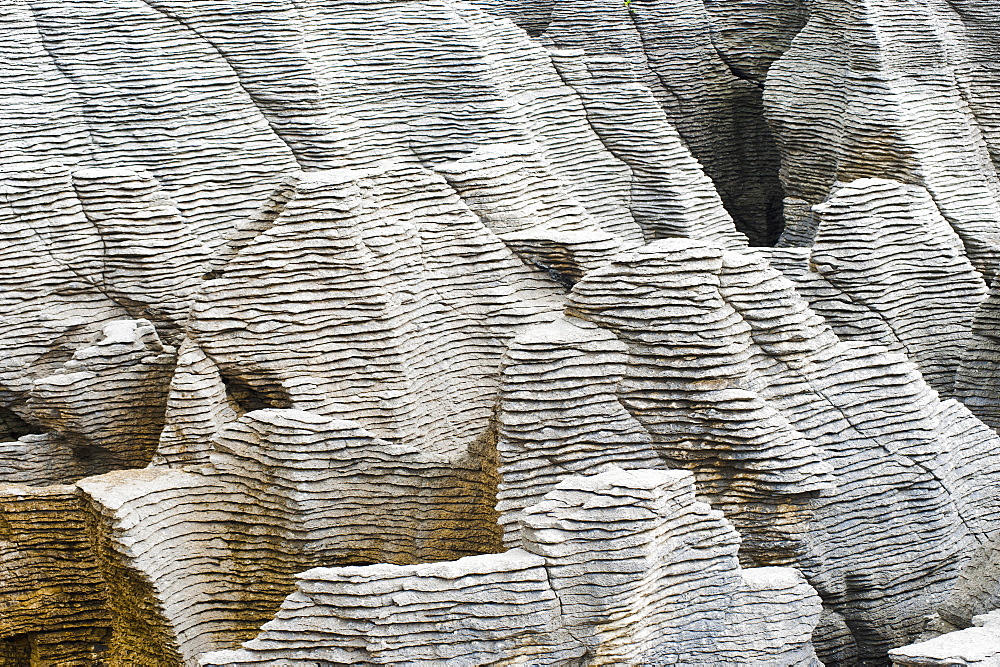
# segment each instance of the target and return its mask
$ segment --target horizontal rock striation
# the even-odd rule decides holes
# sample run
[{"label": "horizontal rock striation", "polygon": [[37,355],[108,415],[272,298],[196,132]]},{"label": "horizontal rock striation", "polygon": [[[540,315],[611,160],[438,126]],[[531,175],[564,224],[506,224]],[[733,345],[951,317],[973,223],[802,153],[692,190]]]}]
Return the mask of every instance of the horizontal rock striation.
[{"label": "horizontal rock striation", "polygon": [[1000,394],[997,389],[1000,372],[1000,283],[995,279],[988,295],[976,312],[971,326],[968,346],[962,357],[955,382],[956,393],[975,415],[995,430],[1000,431]]},{"label": "horizontal rock striation", "polygon": [[[125,165],[148,168],[166,187],[189,222],[196,237],[216,247],[222,231],[235,220],[250,213],[285,171],[296,165],[291,154],[244,91],[231,68],[213,47],[142,1],[113,6],[102,2],[63,3],[46,0],[15,0],[4,5],[4,24],[18,31],[4,47],[2,62],[15,76],[2,78],[5,160],[12,165],[40,159],[65,166],[116,167]],[[53,119],[45,127],[25,117]],[[47,106],[39,110],[37,93]]]},{"label": "horizontal rock striation", "polygon": [[[538,664],[882,664],[937,611],[936,628],[963,628],[997,605],[993,542],[1000,523],[996,295],[986,289],[1000,259],[1000,129],[996,9],[986,0],[635,0],[625,6],[585,0],[473,1],[9,0],[0,18],[0,304],[0,665]],[[932,659],[904,648],[893,659]]]},{"label": "horizontal rock striation", "polygon": [[809,19],[788,50],[768,71],[764,102],[767,118],[782,155],[781,179],[787,196],[815,204],[822,203],[836,182],[849,183],[860,178],[879,178],[925,187],[942,215],[959,235],[975,268],[991,278],[1000,259],[1000,243],[995,222],[1000,216],[1000,181],[991,155],[995,154],[996,118],[990,100],[996,100],[995,43],[983,38],[986,14],[979,2],[883,2],[879,0],[823,0],[809,4]]},{"label": "horizontal rock striation", "polygon": [[7,484],[0,488],[0,583],[0,599],[4,600],[0,621],[0,665],[24,665],[36,661],[45,664],[93,664],[103,659],[105,644],[111,633],[112,619],[106,605],[107,589],[96,562],[89,524],[78,489],[73,486],[52,484],[43,487]]},{"label": "horizontal rock striation", "polygon": [[976,310],[986,297],[986,285],[965,255],[962,242],[940,214],[932,199],[923,188],[880,179],[859,179],[849,184],[839,184],[825,203],[814,206],[815,235],[810,248],[796,251],[761,249],[762,253],[795,282],[797,289],[843,340],[869,341],[906,354],[919,368],[927,383],[946,396],[955,396],[954,386],[960,363],[972,341],[971,330]]},{"label": "horizontal rock striation", "polygon": [[709,26],[712,42],[722,59],[738,77],[751,81],[764,87],[769,66],[787,51],[798,32],[805,26],[809,16],[808,0],[705,0],[704,4],[710,20]]},{"label": "horizontal rock striation", "polygon": [[[236,413],[265,407],[296,408],[360,422],[384,439],[447,455],[461,454],[487,431],[496,385],[496,371],[507,340],[523,326],[547,318],[558,305],[562,288],[539,271],[530,269],[478,220],[439,176],[418,167],[375,172],[303,172],[293,178],[290,194],[269,226],[244,244],[203,288],[192,309],[187,332],[191,342],[212,362],[196,368],[178,366],[178,379],[201,375],[203,385],[223,383]],[[207,395],[174,392],[172,416],[196,410],[182,406]],[[194,460],[207,443],[196,438],[176,458]],[[198,414],[217,414],[222,405],[205,404]],[[185,424],[169,424],[169,432],[185,431]],[[174,456],[173,448],[159,452],[167,458]]]},{"label": "horizontal rock striation", "polygon": [[590,55],[585,51],[551,49],[550,54],[561,76],[581,98],[589,121],[608,150],[631,168],[631,211],[648,240],[667,237],[699,238],[733,248],[745,246],[748,239],[736,227],[712,183],[673,126],[651,90],[641,79],[623,57],[611,55]]},{"label": "horizontal rock striation", "polygon": [[534,329],[515,339],[505,367],[499,416],[500,484],[498,498],[508,546],[524,545],[515,518],[564,475],[604,464],[687,468],[695,473],[700,494],[726,513],[744,537],[740,558],[753,565],[798,565],[842,622],[823,626],[815,639],[825,655],[844,649],[844,641],[856,643],[860,659],[874,659],[918,631],[935,598],[945,594],[974,545],[994,529],[1000,500],[989,486],[1000,470],[994,434],[954,400],[942,402],[904,358],[867,345],[841,342],[777,272],[748,256],[678,240],[661,242],[621,255],[574,286],[563,322]]},{"label": "horizontal rock striation", "polygon": [[404,564],[432,560],[446,560],[497,549],[489,471],[472,458],[458,461],[429,458],[409,447],[380,440],[357,424],[296,410],[261,410],[248,413],[218,435],[209,464],[190,472],[160,466],[141,471],[119,471],[80,482],[90,512],[97,516],[96,539],[113,622],[108,654],[115,664],[190,663],[201,653],[251,637],[291,590],[294,573],[319,565],[388,562]]},{"label": "horizontal rock striation", "polygon": [[[779,154],[762,115],[760,86],[736,75],[725,62],[713,42],[713,20],[701,0],[665,3],[641,1],[627,7],[590,0],[552,3],[539,39],[560,49],[582,49],[591,57],[611,57],[623,63],[649,91],[715,186],[738,230],[748,236],[752,245],[771,245],[781,232],[781,203],[783,196],[778,178]],[[477,4],[494,13],[522,21],[523,15],[510,11],[510,3],[497,0],[481,0]],[[629,123],[624,118],[611,132],[594,125],[612,150]],[[638,123],[646,123],[647,107],[637,114]],[[588,107],[599,110],[604,105],[598,101]],[[566,78],[575,88],[579,82]],[[639,90],[636,97],[649,95]]]},{"label": "horizontal rock striation", "polygon": [[470,557],[452,563],[315,569],[300,574],[296,591],[286,599],[275,619],[241,649],[211,653],[199,660],[201,665],[307,664],[318,660],[344,664],[439,664],[443,661],[485,665],[502,659],[535,664],[604,664],[748,662],[781,665],[819,665],[808,639],[819,613],[819,600],[796,572],[787,568],[740,569],[735,556],[739,537],[721,514],[695,501],[691,475],[677,471],[623,470],[613,467],[594,476],[568,477],[522,516],[523,547],[501,554]]},{"label": "horizontal rock striation", "polygon": [[0,367],[0,406],[6,418],[5,450],[28,449],[28,456],[15,456],[0,472],[4,481],[36,484],[65,482],[123,467],[141,467],[150,462],[159,437],[176,350],[169,343],[177,339],[208,261],[209,251],[190,234],[186,221],[148,173],[125,169],[109,170],[88,169],[72,172],[60,167],[37,165],[8,174],[0,221],[5,231],[2,249],[11,269],[3,280],[4,323],[0,324],[0,342],[6,351]]}]

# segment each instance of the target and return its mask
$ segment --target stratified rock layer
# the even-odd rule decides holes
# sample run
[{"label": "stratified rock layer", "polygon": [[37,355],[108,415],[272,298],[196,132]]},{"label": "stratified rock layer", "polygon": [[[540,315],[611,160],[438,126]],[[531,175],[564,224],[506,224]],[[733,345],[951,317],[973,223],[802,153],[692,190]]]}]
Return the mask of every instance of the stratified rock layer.
[{"label": "stratified rock layer", "polygon": [[991,157],[996,155],[996,45],[983,31],[996,23],[984,2],[849,0],[818,0],[809,4],[809,20],[782,57],[768,71],[764,100],[767,117],[782,155],[781,179],[787,196],[815,204],[822,202],[837,181],[849,183],[860,178],[879,178],[925,187],[942,215],[961,238],[971,261],[981,273],[991,277],[1000,261],[1000,233],[995,222],[1000,218],[1000,180]]},{"label": "stratified rock layer", "polygon": [[296,590],[258,636],[238,650],[216,652],[201,658],[200,665],[311,664],[318,660],[344,664],[492,664],[498,661],[537,664],[708,664],[717,662],[783,665],[818,665],[808,636],[819,615],[819,600],[796,571],[786,568],[740,569],[736,559],[738,536],[720,513],[695,500],[691,475],[676,471],[623,471],[614,467],[593,477],[568,477],[522,516],[523,547],[502,554],[465,558],[454,563],[405,566],[377,565],[361,568],[319,568],[300,574]]},{"label": "stratified rock layer", "polygon": [[[188,332],[191,342],[213,363],[216,380],[226,385],[237,412],[264,407],[292,407],[362,423],[381,437],[445,455],[461,453],[485,433],[496,387],[496,371],[507,339],[527,323],[536,321],[558,306],[559,285],[533,272],[476,218],[440,177],[417,167],[367,173],[344,170],[298,174],[268,227],[245,241],[213,279],[206,282],[192,309]],[[193,460],[206,443],[197,439],[160,451],[162,456]],[[172,414],[183,418],[183,405],[200,397],[174,392]],[[171,422],[171,432],[184,432],[187,426]],[[198,369],[181,366],[179,373],[199,373]],[[217,412],[219,404],[202,407]]]},{"label": "stratified rock layer", "polygon": [[984,422],[1000,432],[1000,348],[1000,281],[994,279],[993,285],[987,297],[976,312],[971,328],[969,345],[962,358],[955,383],[956,392],[964,403]]},{"label": "stratified rock layer", "polygon": [[[752,245],[772,244],[781,232],[781,204],[783,196],[778,178],[779,154],[763,117],[760,85],[746,80],[732,71],[714,45],[712,17],[701,0],[684,0],[680,2],[636,2],[633,6],[590,0],[557,1],[546,6],[542,28],[536,11],[527,16],[503,0],[480,0],[476,3],[491,12],[537,27],[543,41],[561,49],[582,49],[589,57],[611,58],[619,63],[614,78],[635,78],[642,88],[630,87],[638,99],[632,104],[618,100],[618,91],[606,102],[592,99],[587,105],[595,117],[594,127],[612,151],[619,151],[622,159],[634,168],[649,163],[641,158],[642,149],[629,148],[621,139],[622,135],[663,121],[655,117],[663,112],[714,184],[738,230],[749,237]],[[660,107],[651,115],[648,106],[639,101],[650,96]],[[604,86],[610,72],[602,72],[595,77]],[[613,127],[606,121],[609,112],[619,120]],[[621,112],[630,107],[637,110],[632,119]],[[581,82],[569,75],[566,81],[575,87]]]},{"label": "stratified rock layer", "polygon": [[[67,482],[122,467],[142,467],[151,461],[160,432],[176,351],[170,343],[177,338],[208,260],[208,251],[189,231],[186,221],[148,173],[124,169],[68,171],[64,168],[35,166],[7,173],[0,222],[4,229],[3,254],[11,271],[5,273],[1,302],[6,317],[0,327],[0,341],[6,354],[0,363],[0,406],[7,425],[3,450],[26,449],[26,453],[12,456],[5,481],[35,484]],[[13,443],[25,437],[29,447]]]},{"label": "stratified rock layer", "polygon": [[[1000,440],[951,395],[997,427],[996,299],[985,291],[1000,255],[1000,129],[996,10],[985,0],[635,0],[626,7],[588,0],[498,0],[462,1],[12,0],[0,8],[0,172],[0,665],[352,663],[817,664],[810,637],[829,664],[885,660],[886,650],[912,640],[931,611],[960,625],[996,596],[989,537],[997,530]],[[746,246],[780,244],[757,256]]]},{"label": "stratified rock layer", "polygon": [[496,549],[489,473],[473,459],[456,460],[432,459],[409,447],[380,440],[357,424],[296,410],[258,410],[245,415],[218,435],[208,464],[191,473],[165,467],[111,473],[79,482],[97,522],[103,576],[109,591],[107,602],[113,618],[110,656],[118,664],[156,664],[194,661],[199,654],[252,636],[290,590],[295,573],[317,565],[384,562],[405,563],[452,559]]},{"label": "stratified rock layer", "polygon": [[498,498],[508,545],[522,544],[515,518],[564,475],[611,462],[628,467],[654,465],[692,469],[701,493],[730,518],[745,537],[741,555],[747,564],[797,564],[841,622],[821,626],[815,639],[828,655],[856,642],[860,658],[874,659],[913,635],[946,592],[975,544],[995,529],[1000,500],[991,485],[1000,471],[996,436],[954,400],[941,402],[904,357],[862,344],[840,342],[783,278],[760,260],[687,241],[661,241],[619,256],[575,285],[564,321],[534,329],[515,340],[505,367],[499,416],[500,489]]},{"label": "stratified rock layer", "polygon": [[825,203],[812,207],[815,229],[809,248],[764,250],[760,251],[791,279],[816,312],[822,315],[842,340],[869,341],[903,353],[918,366],[926,382],[944,395],[955,395],[954,387],[961,360],[971,342],[972,319],[986,295],[985,283],[965,255],[961,240],[940,214],[932,199],[922,187],[878,179],[859,179],[849,184],[839,184]]}]

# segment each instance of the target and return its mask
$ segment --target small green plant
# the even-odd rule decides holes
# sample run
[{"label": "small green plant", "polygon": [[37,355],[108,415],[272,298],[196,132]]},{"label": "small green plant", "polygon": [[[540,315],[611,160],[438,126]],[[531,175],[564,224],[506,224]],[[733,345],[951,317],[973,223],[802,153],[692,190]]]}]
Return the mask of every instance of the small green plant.
[{"label": "small green plant", "polygon": [[634,9],[630,7],[632,0],[623,0],[624,7],[630,12],[634,12]]}]

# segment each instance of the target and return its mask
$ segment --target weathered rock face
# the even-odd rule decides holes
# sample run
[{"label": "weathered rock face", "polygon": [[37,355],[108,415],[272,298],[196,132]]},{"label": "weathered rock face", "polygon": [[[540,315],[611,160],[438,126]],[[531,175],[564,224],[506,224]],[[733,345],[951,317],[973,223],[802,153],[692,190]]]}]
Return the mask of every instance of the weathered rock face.
[{"label": "weathered rock face", "polygon": [[735,75],[764,86],[769,67],[788,50],[793,39],[805,25],[809,16],[808,0],[705,0],[704,5],[709,14],[712,43]]},{"label": "weathered rock face", "polygon": [[[366,195],[346,193],[322,195],[319,182],[296,189],[298,169],[394,164],[392,175],[380,178],[409,201],[393,204],[400,224],[364,251],[347,273],[396,252],[394,266],[372,266],[354,279],[364,282],[388,275],[384,295],[406,320],[427,291],[444,288],[436,304],[400,330],[390,314],[370,335],[393,347],[384,332],[407,339],[409,328],[430,326],[411,353],[391,351],[392,363],[441,364],[426,345],[441,348],[438,333],[465,347],[449,381],[411,395],[405,386],[422,382],[420,368],[399,369],[367,390],[375,401],[400,401],[412,429],[445,422],[451,394],[477,384],[478,412],[488,409],[496,358],[504,345],[482,356],[462,331],[540,310],[527,304],[570,284],[610,255],[661,234],[704,237],[734,248],[745,244],[708,180],[651,100],[641,101],[664,137],[638,161],[653,173],[637,186],[630,167],[606,149],[590,122],[582,97],[563,81],[546,52],[517,29],[461,4],[428,4],[420,22],[409,20],[413,3],[366,7],[364,23],[353,20],[358,7],[279,4],[134,2],[112,9],[102,3],[19,2],[4,8],[4,25],[17,33],[3,54],[4,186],[5,263],[13,270],[4,288],[5,325],[0,336],[9,355],[3,362],[0,407],[10,442],[24,436],[39,442],[37,461],[17,466],[40,481],[62,481],[149,462],[163,423],[164,371],[136,369],[118,392],[140,383],[149,394],[142,434],[132,433],[132,453],[114,462],[78,464],[90,448],[107,449],[82,426],[51,418],[59,392],[80,393],[63,364],[114,320],[149,319],[165,346],[208,355],[240,402],[283,407],[287,391],[334,403],[326,389],[281,388],[286,379],[328,373],[338,362],[314,356],[296,369],[277,369],[284,361],[247,361],[246,355],[272,354],[282,346],[325,346],[308,332],[334,325],[327,317],[251,353],[222,350],[271,322],[263,311],[279,309],[294,317],[283,295],[294,287],[279,272],[260,278],[262,321],[246,327],[240,269],[233,284],[218,273],[238,252],[272,252],[269,245],[250,250],[254,239],[297,215],[306,227],[340,196],[366,207]],[[215,279],[199,303],[215,312],[185,334],[189,307],[206,274]],[[466,258],[452,248],[484,225],[501,236],[520,261],[495,236]],[[452,222],[412,235],[411,216],[436,216],[435,206],[452,207]],[[368,215],[368,226],[383,224],[378,207],[365,214],[344,203],[343,221]],[[174,398],[164,439],[177,437],[176,402]],[[309,258],[288,271],[333,269]],[[38,123],[38,99],[47,100],[51,124]],[[406,273],[397,270],[419,257],[429,265]],[[61,390],[33,383],[58,374]],[[176,382],[205,383],[182,368]],[[468,270],[464,288],[452,283],[451,274]],[[449,186],[423,169],[439,168]],[[222,420],[218,401],[205,409]],[[487,273],[497,286],[479,285]],[[355,375],[368,375],[358,359]],[[455,306],[457,319],[441,314]],[[355,315],[334,315],[345,323]]]},{"label": "weathered rock face", "polygon": [[[438,664],[885,664],[890,651],[918,639],[927,615],[937,612],[940,628],[967,626],[996,606],[995,535],[1000,530],[1000,437],[996,281],[987,292],[1000,257],[1000,19],[985,0],[635,0],[627,6],[588,1],[12,0],[0,8],[0,665]],[[946,659],[954,642],[890,653],[900,664]],[[966,660],[991,660],[989,646]]]},{"label": "weathered rock face", "polygon": [[975,627],[948,633],[932,639],[896,649],[889,653],[893,665],[904,666],[928,666],[965,665],[971,667],[987,667],[1000,661],[1000,626],[998,626],[998,612],[994,611],[974,618]]},{"label": "weathered rock face", "polygon": [[956,392],[964,403],[981,419],[996,430],[1000,430],[1000,394],[997,389],[1000,376],[1000,282],[994,279],[993,285],[986,300],[981,304],[975,315],[971,328],[971,340],[962,358],[955,382]]},{"label": "weathered rock face", "polygon": [[286,145],[272,130],[220,53],[209,43],[144,2],[107,3],[13,0],[0,9],[9,38],[0,56],[6,76],[2,80],[3,158],[5,168],[23,168],[39,161],[65,166],[146,167],[164,184],[200,240],[212,244],[233,221],[248,215],[295,162]]},{"label": "weathered rock face", "polygon": [[980,272],[992,276],[1000,258],[996,222],[1000,217],[1000,185],[995,168],[997,83],[995,36],[983,36],[996,28],[995,13],[982,2],[847,0],[819,0],[809,3],[809,20],[789,49],[768,71],[764,102],[769,122],[782,154],[782,181],[786,196],[818,205],[837,181],[848,183],[860,178],[880,178],[925,187],[941,213],[963,241],[970,259]]},{"label": "weathered rock face", "polygon": [[100,574],[77,487],[53,484],[38,488],[5,483],[0,494],[0,504],[3,520],[0,536],[0,597],[3,601],[3,613],[0,617],[0,664],[15,666],[35,662],[45,664],[93,664],[104,657],[102,649],[110,636],[111,618],[106,605],[107,587]]},{"label": "weathered rock face", "polygon": [[[344,171],[302,173],[294,178],[267,229],[257,231],[204,286],[193,307],[188,332],[191,342],[211,360],[238,413],[262,407],[294,407],[333,417],[360,421],[385,439],[412,444],[422,451],[453,455],[462,452],[485,432],[495,392],[496,369],[507,339],[523,325],[544,316],[558,304],[559,285],[530,270],[468,210],[442,179],[417,167],[365,175]],[[179,418],[186,394],[173,394]],[[187,449],[205,447],[205,441],[194,438]],[[219,410],[219,405],[204,405],[203,410]],[[183,432],[184,423],[170,425]]]},{"label": "weathered rock face", "polygon": [[[768,245],[776,240],[782,229],[782,192],[778,178],[779,156],[769,129],[762,117],[762,92],[758,82],[746,80],[744,72],[730,68],[714,41],[723,39],[719,30],[725,31],[725,20],[714,24],[713,15],[702,0],[638,2],[628,9],[619,3],[588,0],[549,3],[542,10],[538,4],[525,3],[512,11],[512,3],[501,0],[478,0],[477,4],[490,12],[513,19],[559,49],[582,49],[589,55],[618,61],[619,77],[635,78],[648,92],[637,90],[639,99],[650,94],[714,183],[737,228],[749,237],[752,245]],[[613,152],[630,127],[637,131],[659,120],[647,117],[648,112],[626,117],[601,101],[590,106],[615,113],[617,121],[610,133],[607,122],[596,121],[594,127]],[[620,157],[634,169],[643,165],[625,154]],[[780,32],[779,42],[795,33],[792,26]],[[716,8],[727,17],[739,12],[730,7]],[[775,16],[788,14],[776,8]]]},{"label": "weathered rock face", "polygon": [[258,410],[245,415],[217,436],[208,464],[189,472],[166,467],[113,473],[79,482],[89,511],[97,517],[96,534],[107,536],[101,543],[102,576],[107,583],[113,632],[109,644],[110,657],[119,664],[152,664],[195,660],[199,654],[252,636],[289,592],[295,573],[319,565],[383,562],[404,564],[432,560],[445,560],[496,550],[497,541],[489,472],[472,459],[452,460],[430,458],[409,447],[380,440],[356,423],[296,410]]},{"label": "weathered rock face", "polygon": [[27,449],[27,456],[13,455],[6,481],[32,483],[69,481],[123,467],[143,466],[151,460],[163,425],[163,414],[175,358],[174,347],[210,253],[190,232],[182,217],[148,173],[124,169],[68,171],[57,167],[38,167],[8,172],[0,218],[4,230],[3,251],[11,270],[4,273],[2,302],[6,315],[0,328],[4,357],[0,366],[0,393],[8,442],[26,438],[34,445],[0,444],[7,450]]},{"label": "weathered rock face", "polygon": [[840,184],[823,204],[813,207],[813,239],[810,248],[760,251],[790,278],[815,311],[823,316],[842,340],[871,341],[906,354],[919,368],[926,382],[944,395],[955,395],[955,383],[960,363],[972,342],[972,320],[986,295],[986,284],[965,255],[960,238],[951,229],[924,188],[878,179],[859,179],[849,184]]},{"label": "weathered rock face", "polygon": [[[788,568],[740,569],[735,556],[739,536],[719,513],[695,501],[691,475],[676,471],[624,470],[615,467],[592,477],[568,477],[521,516],[522,547],[502,554],[464,558],[454,563],[405,566],[377,565],[361,568],[321,568],[305,572],[273,621],[241,649],[207,654],[201,665],[249,665],[322,660],[340,664],[439,664],[446,660],[478,665],[504,662],[617,664],[743,662],[782,665],[818,665],[808,636],[819,615],[819,600],[796,572]],[[693,577],[701,581],[696,590],[689,589]]]},{"label": "weathered rock face", "polygon": [[[865,345],[841,342],[793,291],[791,284],[758,260],[685,241],[661,241],[617,257],[573,287],[564,321],[531,330],[514,341],[504,373],[499,420],[500,485],[498,503],[509,546],[522,544],[516,518],[565,474],[606,464],[687,468],[695,473],[700,493],[730,518],[744,537],[741,558],[750,565],[797,565],[849,629],[862,659],[873,659],[904,640],[921,625],[928,604],[943,598],[970,550],[996,528],[1000,498],[986,481],[1000,474],[997,437],[954,400],[942,402],[902,356]],[[830,652],[843,642],[836,628],[821,628],[814,639]]]}]

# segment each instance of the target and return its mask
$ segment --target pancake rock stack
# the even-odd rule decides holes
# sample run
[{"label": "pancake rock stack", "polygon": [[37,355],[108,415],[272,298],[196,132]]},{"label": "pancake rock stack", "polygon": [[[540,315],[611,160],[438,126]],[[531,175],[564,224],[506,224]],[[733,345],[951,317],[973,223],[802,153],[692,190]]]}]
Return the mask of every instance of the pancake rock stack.
[{"label": "pancake rock stack", "polygon": [[[648,150],[637,146],[625,138],[652,124],[668,123],[676,129],[662,135],[665,139],[676,131],[712,180],[737,229],[758,246],[774,242],[781,230],[781,190],[778,179],[779,154],[761,112],[761,85],[730,69],[714,40],[718,38],[707,3],[697,0],[638,3],[631,11],[619,3],[584,0],[547,3],[543,11],[523,11],[540,5],[520,2],[521,11],[510,11],[511,2],[503,0],[477,0],[476,4],[493,13],[514,19],[559,51],[584,50],[588,70],[608,95],[594,99],[592,90],[580,89],[594,118],[595,129],[612,151],[622,151],[622,159],[640,173],[635,185],[644,192],[652,188]],[[582,83],[572,74],[563,74],[572,86]],[[723,15],[738,15],[739,9],[722,8]],[[772,9],[766,9],[766,23],[773,24]],[[617,78],[618,95],[607,85]],[[620,94],[629,95],[633,100],[621,99]],[[646,101],[655,101],[652,110]],[[608,60],[618,64],[609,68]]]},{"label": "pancake rock stack", "polygon": [[980,272],[992,276],[1000,259],[1000,243],[995,222],[1000,216],[1000,181],[996,176],[997,134],[996,14],[983,0],[884,2],[880,0],[822,0],[810,3],[808,21],[784,55],[769,68],[764,96],[767,115],[782,154],[781,174],[786,197],[815,204],[823,201],[836,181],[849,182],[865,177],[886,179],[925,187],[943,216],[962,239],[970,259]]},{"label": "pancake rock stack", "polygon": [[987,0],[559,0],[273,0],[8,0],[0,13],[0,288],[0,665],[541,664],[946,664],[992,660],[1000,517],[1000,356],[996,272],[1000,256],[1000,21]]},{"label": "pancake rock stack", "polygon": [[962,243],[923,188],[881,179],[861,179],[836,187],[827,201],[812,208],[816,223],[811,248],[761,250],[783,271],[843,340],[871,341],[907,355],[919,368],[926,382],[944,395],[955,396],[956,374],[973,341],[973,320],[986,295],[986,284],[964,253]]},{"label": "pancake rock stack", "polygon": [[971,328],[970,342],[963,356],[955,381],[956,393],[983,422],[1000,431],[1000,393],[997,389],[1000,378],[1000,284],[995,279],[991,290],[976,312]]},{"label": "pancake rock stack", "polygon": [[[549,664],[586,663],[607,664],[746,662],[780,665],[819,665],[808,637],[820,611],[819,600],[797,572],[789,568],[740,569],[735,556],[740,538],[720,513],[695,500],[691,475],[680,471],[624,470],[614,467],[589,477],[568,477],[522,516],[523,546],[502,554],[470,557],[452,563],[314,569],[301,574],[296,589],[261,634],[238,650],[209,653],[199,663],[206,666],[274,664],[288,660],[298,663],[320,660],[341,664],[492,664],[500,656],[514,663]],[[696,576],[701,582],[693,591],[689,583]]]},{"label": "pancake rock stack", "polygon": [[960,631],[951,632],[932,639],[896,649],[890,652],[891,663],[900,667],[962,665],[985,667],[996,664],[1000,660],[999,613],[994,612],[973,617],[974,626]]},{"label": "pancake rock stack", "polygon": [[866,344],[841,342],[793,291],[792,284],[760,261],[693,242],[663,240],[617,257],[573,287],[563,321],[530,330],[513,342],[501,390],[499,507],[510,547],[523,541],[514,518],[559,480],[559,471],[578,471],[608,464],[689,468],[697,478],[699,492],[730,518],[744,537],[741,558],[752,565],[797,565],[825,599],[828,621],[813,638],[828,656],[842,650],[844,624],[851,629],[856,657],[872,660],[919,630],[929,600],[943,598],[972,549],[996,529],[1000,498],[989,482],[1000,473],[997,436],[954,400],[941,401],[904,357]]}]

